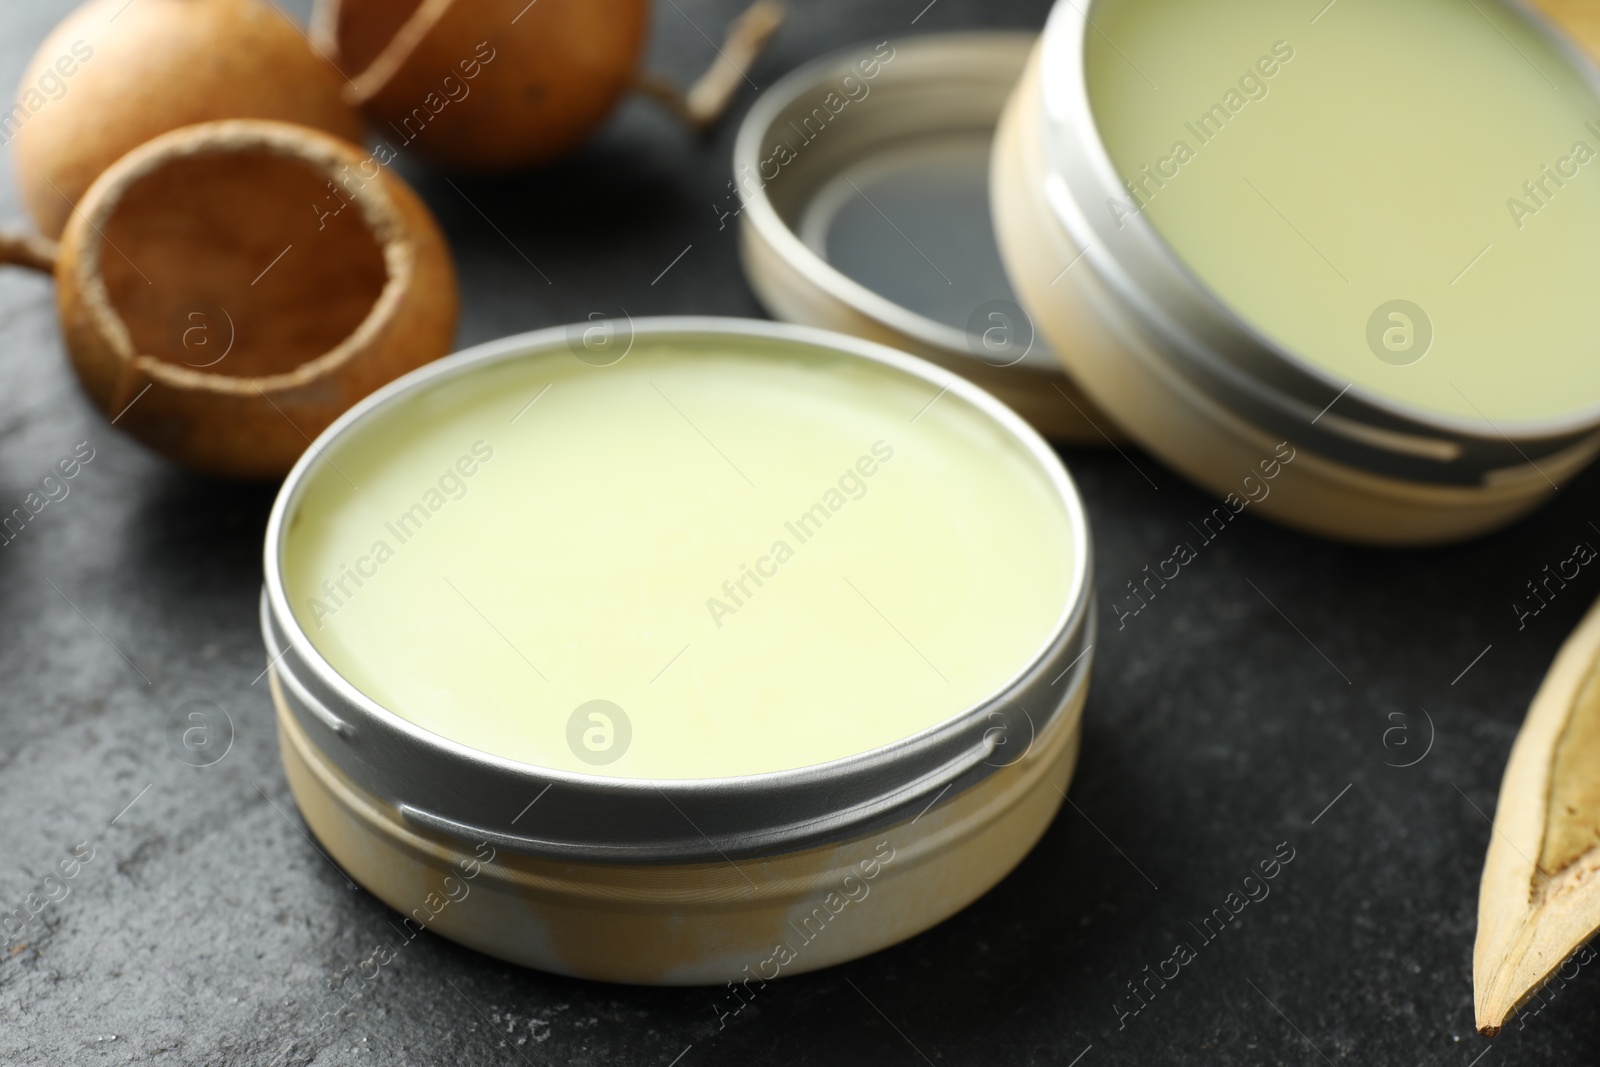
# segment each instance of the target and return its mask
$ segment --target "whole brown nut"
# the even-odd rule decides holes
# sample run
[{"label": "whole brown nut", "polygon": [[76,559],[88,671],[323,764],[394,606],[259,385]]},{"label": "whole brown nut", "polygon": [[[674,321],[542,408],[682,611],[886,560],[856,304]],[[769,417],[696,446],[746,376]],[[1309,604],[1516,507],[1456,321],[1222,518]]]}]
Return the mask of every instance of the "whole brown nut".
[{"label": "whole brown nut", "polygon": [[111,164],[137,146],[172,129],[207,121],[235,118],[273,119],[308,125],[357,142],[362,138],[362,115],[340,96],[346,80],[311,45],[302,30],[265,0],[89,0],[64,19],[40,45],[19,85],[17,101],[8,112],[0,110],[0,138],[11,144],[22,200],[41,233],[56,238],[87,188]]},{"label": "whole brown nut", "polygon": [[592,133],[628,91],[638,88],[660,99],[698,130],[712,125],[747,79],[743,73],[784,19],[779,0],[759,0],[735,22],[710,69],[686,92],[640,70],[651,0],[347,0],[318,0],[313,19],[313,39],[350,77],[345,99],[363,107],[388,145],[408,149],[456,169],[485,172],[503,171],[549,161],[568,153]]}]

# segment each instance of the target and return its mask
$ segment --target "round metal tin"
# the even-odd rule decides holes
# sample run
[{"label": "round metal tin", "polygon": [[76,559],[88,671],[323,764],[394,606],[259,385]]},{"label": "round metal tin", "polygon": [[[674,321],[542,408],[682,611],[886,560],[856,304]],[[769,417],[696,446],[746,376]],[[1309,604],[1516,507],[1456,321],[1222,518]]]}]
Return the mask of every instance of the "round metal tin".
[{"label": "round metal tin", "polygon": [[[1098,132],[1089,105],[1083,54],[1092,5],[1056,4],[1040,44],[1047,182],[1060,181],[1069,195],[1049,198],[1057,219],[1087,251],[1086,260],[1137,313],[1137,318],[1165,335],[1163,349],[1173,370],[1259,424],[1298,435],[1318,451],[1377,473],[1458,484],[1480,483],[1487,472],[1520,465],[1563,450],[1600,427],[1600,401],[1589,412],[1570,420],[1517,426],[1419,412],[1334,377],[1270,343],[1223,305],[1179,262],[1142,213],[1117,227],[1108,212],[1082,209],[1126,193]],[[1551,31],[1552,39],[1586,70],[1590,65]],[[1311,421],[1337,401],[1337,413]]]},{"label": "round metal tin", "polygon": [[[1008,109],[996,144],[994,204],[1003,257],[1025,304],[1076,380],[1138,442],[1218,495],[1237,490],[1241,471],[1248,472],[1272,441],[1291,441],[1301,452],[1298,489],[1261,506],[1263,513],[1316,532],[1377,543],[1433,543],[1481,533],[1528,511],[1600,451],[1600,407],[1571,420],[1522,425],[1453,418],[1419,410],[1340,380],[1271,342],[1221,302],[1188,270],[1141,212],[1116,224],[1103,205],[1127,195],[1091,111],[1084,59],[1095,4],[1057,3]],[[1599,87],[1592,67],[1543,23],[1535,20]]]},{"label": "round metal tin", "polygon": [[1071,382],[1015,301],[997,247],[989,210],[989,163],[996,122],[1036,39],[1028,33],[980,32],[922,36],[847,49],[803,65],[763,93],[740,126],[723,218],[737,214],[746,273],[762,304],[779,319],[838,330],[921,355],[991,390],[1052,439],[1099,444],[1116,431]]},{"label": "round metal tin", "polygon": [[[345,679],[319,654],[290,607],[283,574],[284,539],[305,486],[329,462],[324,455],[384,408],[487,365],[572,350],[569,328],[549,329],[481,345],[418,370],[376,392],[341,417],[308,449],[281,488],[267,527],[261,616],[267,651],[283,708],[315,752],[355,790],[394,811],[414,831],[485,843],[526,856],[608,863],[685,863],[777,854],[855,837],[973,788],[1014,760],[998,750],[1046,734],[1065,708],[1080,708],[1092,650],[1091,545],[1083,508],[1069,477],[1048,445],[1011,410],[961,378],[915,358],[866,341],[805,327],[742,320],[686,317],[632,320],[609,325],[636,344],[745,337],[865,360],[926,385],[928,394],[968,404],[1022,447],[1057,494],[1078,547],[1067,602],[1047,640],[998,692],[943,722],[888,746],[816,766],[735,778],[655,781],[558,772],[494,756],[426,731],[377,704]],[[536,797],[539,819],[519,823],[519,816]]]}]

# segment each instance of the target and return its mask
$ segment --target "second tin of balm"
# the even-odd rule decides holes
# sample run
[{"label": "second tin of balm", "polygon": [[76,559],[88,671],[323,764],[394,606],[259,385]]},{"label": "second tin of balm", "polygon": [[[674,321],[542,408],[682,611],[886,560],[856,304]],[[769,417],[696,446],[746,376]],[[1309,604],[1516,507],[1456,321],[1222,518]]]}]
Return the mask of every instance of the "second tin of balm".
[{"label": "second tin of balm", "polygon": [[490,953],[562,973],[632,982],[721,982],[750,968],[791,974],[862,954],[921,930],[983,893],[1027,852],[1058,807],[1074,762],[1089,661],[1089,545],[1082,509],[1059,460],[1015,414],[963,380],[898,352],[824,332],[734,320],[665,319],[547,331],[480,347],[413,374],[362,403],[319,439],[284,485],[269,525],[263,613],[286,770],[306,820],[339,864],[416,924]]},{"label": "second tin of balm", "polygon": [[1594,457],[1600,423],[1600,373],[1587,282],[1600,276],[1600,108],[1594,70],[1521,6],[1502,2],[1344,0],[1336,5],[1237,0],[1200,6],[1169,0],[1097,0],[1058,4],[1002,124],[994,161],[994,211],[1009,273],[1037,325],[1083,389],[1132,436],[1170,465],[1235,504],[1287,441],[1297,456],[1254,507],[1262,514],[1323,534],[1383,544],[1431,543],[1481,533],[1530,510]]}]

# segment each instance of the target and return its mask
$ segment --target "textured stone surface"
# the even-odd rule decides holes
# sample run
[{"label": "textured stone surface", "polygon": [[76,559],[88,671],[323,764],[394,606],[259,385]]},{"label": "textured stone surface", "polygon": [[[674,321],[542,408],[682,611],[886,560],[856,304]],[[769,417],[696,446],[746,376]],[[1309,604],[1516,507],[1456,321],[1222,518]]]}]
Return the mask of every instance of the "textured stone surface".
[{"label": "textured stone surface", "polygon": [[[216,484],[183,474],[111,430],[80,396],[61,353],[48,284],[10,271],[0,278],[0,505],[7,509],[80,440],[97,451],[64,500],[50,505],[0,557],[0,907],[16,908],[75,843],[90,842],[95,855],[0,960],[0,1063],[419,1064],[788,1064],[1537,1064],[1595,1062],[1600,985],[1588,973],[1490,1046],[1472,1031],[1470,969],[1477,883],[1500,774],[1521,715],[1560,640],[1600,589],[1600,572],[1586,572],[1520,632],[1509,604],[1526,582],[1584,538],[1600,544],[1594,475],[1517,529],[1458,549],[1390,554],[1331,545],[1241,518],[1120,633],[1106,601],[1145,565],[1165,558],[1209,503],[1137,451],[1066,453],[1093,515],[1103,616],[1082,764],[1067,807],[1028,860],[988,896],[930,933],[853,965],[778,982],[719,1030],[713,990],[613,988],[518,970],[427,935],[410,944],[334,1025],[329,980],[395,935],[387,908],[347,883],[309,842],[279,770],[256,618],[260,537],[272,490]],[[463,345],[621,305],[633,313],[759,314],[711,205],[723,193],[732,130],[697,146],[648,102],[634,102],[581,157],[545,173],[486,183],[410,171],[456,245],[464,287]],[[760,84],[827,48],[907,31],[926,0],[874,4],[805,2],[752,78]],[[684,77],[711,56],[694,24],[715,37],[735,3],[677,0],[658,10],[653,61]],[[232,749],[212,767],[185,766],[168,747],[172,711],[188,700],[214,701],[232,717]],[[1284,841],[1296,851],[1270,892],[1208,946],[1192,928]],[[0,6],[0,84],[11,85],[66,0]],[[1044,0],[937,0],[914,29],[1041,24]],[[1199,954],[1121,1030],[1114,1001],[1184,940]],[[0,187],[0,219],[22,218],[8,174]],[[650,281],[689,244],[693,247],[657,285]]]}]

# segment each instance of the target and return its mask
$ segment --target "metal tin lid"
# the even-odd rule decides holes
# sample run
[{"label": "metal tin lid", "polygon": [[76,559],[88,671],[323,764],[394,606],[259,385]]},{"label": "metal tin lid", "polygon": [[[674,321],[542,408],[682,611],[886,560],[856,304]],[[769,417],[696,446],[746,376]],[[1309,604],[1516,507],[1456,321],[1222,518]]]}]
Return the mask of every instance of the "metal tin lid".
[{"label": "metal tin lid", "polygon": [[[947,790],[954,794],[1015,761],[1087,683],[1093,638],[1089,529],[1076,490],[1050,447],[1011,411],[979,388],[922,361],[868,342],[803,327],[732,319],[662,318],[544,330],[482,345],[422,368],[386,386],[351,409],[313,443],[284,482],[267,526],[261,615],[268,655],[286,704],[313,743],[353,782],[394,806],[409,823],[434,831],[532,854],[593,860],[683,862],[777,852],[826,841],[911,815]],[[605,337],[628,337],[629,346],[743,337],[865,361],[926,386],[928,394],[966,404],[1018,446],[1056,496],[1076,546],[1066,605],[1040,650],[998,691],[949,719],[889,745],[822,764],[769,773],[716,779],[656,780],[561,772],[495,756],[425,730],[367,697],[320,654],[290,607],[283,549],[307,486],[335,462],[326,454],[370,417],[481,367],[571,350],[574,337],[588,337],[598,328]],[[537,800],[537,817],[521,818]]]},{"label": "metal tin lid", "polygon": [[[1083,254],[1082,259],[1128,312],[1125,320],[1144,335],[1171,374],[1271,433],[1290,437],[1324,455],[1365,471],[1421,482],[1450,485],[1492,484],[1499,477],[1584,446],[1600,427],[1600,399],[1573,417],[1515,425],[1483,416],[1455,418],[1417,408],[1336,376],[1277,344],[1227,306],[1178,257],[1143,212],[1113,213],[1105,205],[1129,199],[1128,187],[1112,161],[1091,108],[1086,59],[1097,4],[1056,3],[1040,42],[1043,100],[1044,194],[1054,216]],[[1584,81],[1600,90],[1600,76],[1566,41],[1517,3],[1505,5],[1529,20],[1579,72]]]},{"label": "metal tin lid", "polygon": [[982,385],[1013,406],[1042,432],[1064,440],[1098,443],[1114,430],[1073,385],[1016,302],[1000,258],[989,211],[989,160],[995,125],[1037,38],[1028,33],[991,32],[930,35],[847,49],[803,65],[763,93],[741,124],[723,216],[738,215],[746,273],[761,302],[779,319],[835,329],[919,354]]}]

